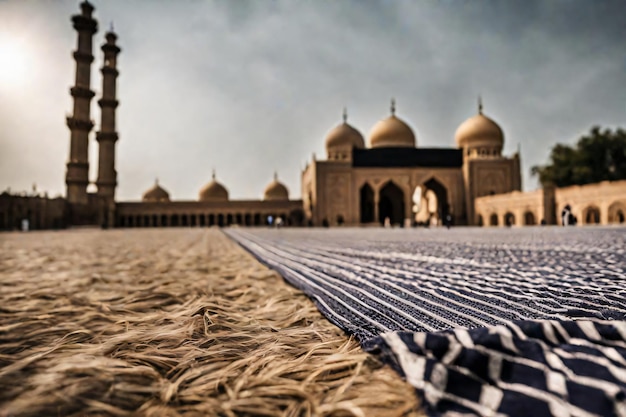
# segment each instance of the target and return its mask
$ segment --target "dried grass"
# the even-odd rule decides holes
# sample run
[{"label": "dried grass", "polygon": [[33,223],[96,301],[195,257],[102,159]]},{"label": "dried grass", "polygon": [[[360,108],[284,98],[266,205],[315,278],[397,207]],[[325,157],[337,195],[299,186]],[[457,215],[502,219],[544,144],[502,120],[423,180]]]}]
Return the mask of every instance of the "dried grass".
[{"label": "dried grass", "polygon": [[169,229],[159,230],[74,231],[0,235],[0,416],[76,415],[217,416],[410,416],[420,414],[413,389],[371,355],[362,352],[357,343],[321,317],[312,302],[216,230]]}]

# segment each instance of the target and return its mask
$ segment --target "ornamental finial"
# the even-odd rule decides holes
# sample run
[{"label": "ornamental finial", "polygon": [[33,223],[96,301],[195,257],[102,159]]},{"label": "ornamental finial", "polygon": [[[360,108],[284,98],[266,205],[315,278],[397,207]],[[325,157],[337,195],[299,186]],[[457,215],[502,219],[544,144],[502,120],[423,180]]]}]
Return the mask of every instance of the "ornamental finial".
[{"label": "ornamental finial", "polygon": [[391,101],[391,115],[394,116],[395,116],[396,106],[395,98],[392,98]]}]

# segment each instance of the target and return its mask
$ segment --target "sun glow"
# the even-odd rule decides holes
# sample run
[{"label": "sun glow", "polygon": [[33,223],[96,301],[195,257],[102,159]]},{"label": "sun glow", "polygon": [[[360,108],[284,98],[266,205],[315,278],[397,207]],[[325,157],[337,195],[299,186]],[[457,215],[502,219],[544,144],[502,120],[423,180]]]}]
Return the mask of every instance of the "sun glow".
[{"label": "sun glow", "polygon": [[0,87],[6,89],[23,85],[27,80],[30,69],[29,49],[27,43],[8,34],[0,32]]}]

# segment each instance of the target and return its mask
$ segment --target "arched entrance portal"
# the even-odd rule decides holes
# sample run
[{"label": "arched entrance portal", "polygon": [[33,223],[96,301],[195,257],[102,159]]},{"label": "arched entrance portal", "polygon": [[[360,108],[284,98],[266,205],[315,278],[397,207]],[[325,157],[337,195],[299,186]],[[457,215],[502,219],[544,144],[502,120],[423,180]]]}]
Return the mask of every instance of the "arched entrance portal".
[{"label": "arched entrance portal", "polygon": [[585,224],[599,224],[600,222],[600,209],[594,206],[589,206],[584,210],[584,214]]},{"label": "arched entrance portal", "polygon": [[449,209],[447,189],[438,181],[434,178],[432,178],[423,184],[427,191],[429,190],[432,191],[436,197],[436,207],[431,207],[429,211],[431,211],[433,217],[435,217],[434,221],[438,223],[441,221],[441,223],[445,222],[446,218],[449,213]]},{"label": "arched entrance portal", "polygon": [[386,218],[389,218],[390,224],[403,224],[405,217],[404,193],[400,188],[391,181],[390,181],[383,187],[382,187],[379,193],[379,202],[378,206],[379,214],[379,223],[384,224]]},{"label": "arched entrance portal", "polygon": [[608,213],[608,222],[611,223],[623,224],[626,220],[626,202],[615,202],[609,206]]},{"label": "arched entrance portal", "polygon": [[370,185],[366,183],[361,187],[360,192],[360,223],[371,223],[375,221],[374,214],[374,192]]}]

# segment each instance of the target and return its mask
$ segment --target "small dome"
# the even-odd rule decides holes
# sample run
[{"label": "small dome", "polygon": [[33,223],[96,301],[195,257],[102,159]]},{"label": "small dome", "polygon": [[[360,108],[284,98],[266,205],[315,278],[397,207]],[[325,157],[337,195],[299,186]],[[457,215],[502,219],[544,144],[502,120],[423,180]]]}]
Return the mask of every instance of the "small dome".
[{"label": "small dome", "polygon": [[285,201],[289,200],[288,190],[285,185],[278,181],[276,173],[274,179],[265,189],[264,194],[263,201]]},{"label": "small dome", "polygon": [[215,177],[215,173],[213,173],[212,180],[200,190],[199,197],[199,201],[228,201],[229,195],[227,189],[223,185],[216,181]]},{"label": "small dome", "polygon": [[327,134],[325,142],[327,152],[334,148],[343,147],[365,148],[364,138],[359,131],[347,123],[347,113],[344,108],[343,123],[335,127]]},{"label": "small dome", "polygon": [[463,122],[456,131],[455,136],[457,147],[461,148],[470,146],[473,147],[493,147],[502,148],[504,141],[504,135],[502,130],[498,124],[491,119],[482,114],[482,104],[479,103],[479,113]]},{"label": "small dome", "polygon": [[165,202],[170,201],[169,193],[158,184],[158,180],[156,180],[154,186],[149,189],[143,193],[142,197],[142,201],[149,202]]},{"label": "small dome", "polygon": [[370,133],[369,143],[371,148],[394,147],[416,147],[416,138],[411,128],[403,121],[395,116],[395,103],[392,99],[391,116],[376,123]]}]

